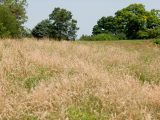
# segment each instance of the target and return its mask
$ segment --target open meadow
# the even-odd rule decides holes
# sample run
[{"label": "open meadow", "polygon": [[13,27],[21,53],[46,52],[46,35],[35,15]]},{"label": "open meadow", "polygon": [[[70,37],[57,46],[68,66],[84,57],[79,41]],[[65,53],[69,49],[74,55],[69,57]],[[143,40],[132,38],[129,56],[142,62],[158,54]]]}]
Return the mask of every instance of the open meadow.
[{"label": "open meadow", "polygon": [[60,42],[56,41],[42,40],[38,41],[33,39],[15,40],[8,40],[0,40],[0,120],[160,120],[160,46],[154,45],[152,41],[130,41],[110,41],[92,42],[78,41],[72,42],[62,41]]}]

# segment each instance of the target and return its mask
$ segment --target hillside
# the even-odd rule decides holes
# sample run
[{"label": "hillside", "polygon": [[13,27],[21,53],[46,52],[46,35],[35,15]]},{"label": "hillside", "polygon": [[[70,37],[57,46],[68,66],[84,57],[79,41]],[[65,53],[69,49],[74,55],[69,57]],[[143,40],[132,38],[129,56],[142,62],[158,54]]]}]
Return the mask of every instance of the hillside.
[{"label": "hillside", "polygon": [[27,40],[20,41],[12,40],[1,40],[0,45],[0,119],[5,120],[59,120],[57,119],[66,120],[108,120],[106,119],[123,120],[127,119],[134,120],[156,120],[160,119],[160,85],[159,87],[160,79],[160,47],[155,45],[149,41],[127,41],[93,42],[69,42],[63,41],[59,42],[44,40],[45,41]]}]

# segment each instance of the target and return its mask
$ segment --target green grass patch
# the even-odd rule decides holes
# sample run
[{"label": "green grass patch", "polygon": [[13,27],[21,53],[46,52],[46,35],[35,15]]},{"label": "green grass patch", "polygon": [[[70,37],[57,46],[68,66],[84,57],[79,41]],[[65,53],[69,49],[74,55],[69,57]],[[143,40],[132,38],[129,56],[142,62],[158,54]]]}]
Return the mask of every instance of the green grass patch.
[{"label": "green grass patch", "polygon": [[25,88],[27,88],[29,91],[36,86],[39,82],[43,80],[47,80],[52,77],[54,76],[54,72],[48,68],[41,67],[37,67],[36,70],[36,74],[35,74],[31,76],[26,77],[24,80],[24,84]]},{"label": "green grass patch", "polygon": [[68,118],[71,120],[107,120],[108,118],[107,113],[106,115],[103,111],[103,107],[101,102],[99,98],[98,100],[98,98],[94,96],[91,96],[85,100],[79,105],[73,105],[69,107],[67,111],[68,115]]},{"label": "green grass patch", "polygon": [[160,74],[158,72],[154,73],[156,72],[152,73],[154,72],[150,71],[147,65],[142,65],[144,66],[138,65],[132,65],[131,67],[130,65],[130,69],[131,75],[132,75],[136,76],[142,83],[157,84],[157,86],[160,82],[160,78],[159,80],[160,77]]},{"label": "green grass patch", "polygon": [[25,69],[24,72],[16,69],[15,68],[11,71],[8,73],[7,74],[7,79],[12,81],[13,85],[15,83],[17,85],[21,86],[25,88],[29,91],[34,88],[42,81],[44,81],[50,79],[50,78],[56,76],[54,75],[58,73],[50,68],[34,65],[33,65],[32,69],[30,66],[27,71]]}]

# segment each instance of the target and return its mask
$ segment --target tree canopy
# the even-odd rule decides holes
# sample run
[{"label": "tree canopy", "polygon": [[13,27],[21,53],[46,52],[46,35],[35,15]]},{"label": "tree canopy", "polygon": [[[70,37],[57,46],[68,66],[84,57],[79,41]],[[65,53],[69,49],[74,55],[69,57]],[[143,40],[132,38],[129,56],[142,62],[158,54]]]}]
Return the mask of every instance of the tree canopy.
[{"label": "tree canopy", "polygon": [[19,30],[20,26],[18,22],[17,22],[16,18],[10,11],[7,7],[1,6],[0,7],[0,36],[1,38],[8,37],[17,37],[19,35],[20,29]]},{"label": "tree canopy", "polygon": [[66,10],[67,9],[55,8],[51,14],[49,16],[49,20],[44,20],[35,26],[35,27],[32,31],[33,36],[39,38],[48,37],[60,40],[74,40],[76,37],[76,33],[78,29],[77,25],[77,21],[72,18],[72,14],[71,12]]},{"label": "tree canopy", "polygon": [[131,4],[131,5],[116,12],[114,17],[111,16],[107,17],[103,17],[96,23],[98,24],[94,26],[93,31],[93,35],[105,33],[111,33],[115,35],[120,33],[124,33],[127,37],[129,39],[138,39],[151,38],[155,38],[159,36],[160,34],[160,21],[159,16],[160,18],[160,14],[159,10],[155,10],[147,11],[145,10],[145,6],[141,4]]},{"label": "tree canopy", "polygon": [[26,9],[25,9],[27,5],[27,1],[25,0],[1,0],[1,5],[2,5],[8,8],[20,23],[20,24],[24,24],[22,23],[26,22],[27,18],[26,13]]},{"label": "tree canopy", "polygon": [[96,24],[93,29],[93,33],[94,35],[99,34],[107,33],[112,32],[110,33],[115,33],[116,28],[115,27],[116,23],[115,25],[115,18],[111,16],[107,17],[103,17],[97,22],[97,26]]},{"label": "tree canopy", "polygon": [[39,38],[49,37],[50,32],[50,28],[51,24],[50,20],[46,19],[47,20],[44,20],[37,24],[33,30],[32,31],[32,35],[35,37],[41,39]]},{"label": "tree canopy", "polygon": [[24,23],[27,19],[26,12],[25,8],[27,4],[26,1],[27,0],[1,0],[0,3],[0,37],[18,37],[22,36],[24,29],[23,25]]}]

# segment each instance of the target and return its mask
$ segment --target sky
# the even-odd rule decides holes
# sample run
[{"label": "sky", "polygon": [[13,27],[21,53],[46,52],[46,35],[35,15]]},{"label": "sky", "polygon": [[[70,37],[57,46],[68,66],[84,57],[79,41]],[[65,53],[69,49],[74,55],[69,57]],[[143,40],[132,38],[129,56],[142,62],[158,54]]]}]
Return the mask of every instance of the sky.
[{"label": "sky", "polygon": [[31,29],[34,28],[35,25],[43,20],[48,18],[49,15],[54,9],[56,7],[64,8],[72,12],[73,16],[73,18],[77,20],[78,22],[78,27],[80,28],[77,34],[79,38],[82,34],[89,35],[92,33],[92,29],[95,24],[96,26],[97,21],[103,16],[113,16],[116,11],[128,6],[129,5],[133,3],[141,3],[145,5],[147,10],[156,9],[160,9],[160,0],[27,0],[28,2],[27,12],[28,20],[25,24],[26,27]]}]

